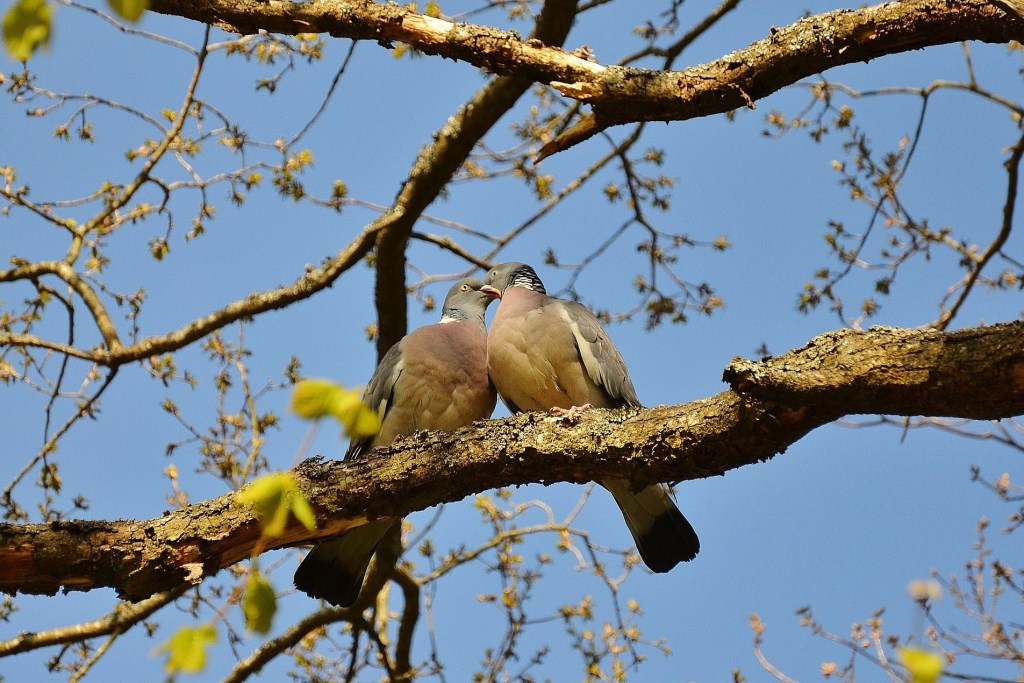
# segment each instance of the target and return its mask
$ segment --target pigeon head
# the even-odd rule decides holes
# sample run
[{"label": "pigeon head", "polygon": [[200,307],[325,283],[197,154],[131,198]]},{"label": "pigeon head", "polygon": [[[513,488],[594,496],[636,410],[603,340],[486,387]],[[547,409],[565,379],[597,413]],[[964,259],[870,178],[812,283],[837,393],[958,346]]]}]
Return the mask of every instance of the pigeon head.
[{"label": "pigeon head", "polygon": [[522,287],[546,295],[546,289],[537,274],[531,266],[516,262],[509,262],[495,265],[489,272],[485,279],[484,292],[495,298],[500,298],[507,289],[514,287]]},{"label": "pigeon head", "polygon": [[442,313],[442,322],[467,320],[483,322],[486,308],[495,298],[486,291],[483,279],[469,277],[459,280],[450,289],[445,298]]}]

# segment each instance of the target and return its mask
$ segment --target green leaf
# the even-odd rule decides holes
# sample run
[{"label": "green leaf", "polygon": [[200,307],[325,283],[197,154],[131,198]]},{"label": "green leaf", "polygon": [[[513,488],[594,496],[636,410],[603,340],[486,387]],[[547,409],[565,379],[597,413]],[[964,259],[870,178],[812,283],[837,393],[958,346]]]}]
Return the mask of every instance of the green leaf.
[{"label": "green leaf", "polygon": [[291,407],[294,412],[307,419],[318,419],[332,415],[342,424],[346,434],[351,437],[373,436],[380,430],[380,418],[374,410],[362,402],[357,392],[348,390],[329,380],[321,379],[303,379],[297,383],[293,392]]},{"label": "green leaf", "polygon": [[355,403],[348,403],[343,411],[338,416],[344,427],[346,434],[351,437],[359,437],[374,436],[380,431],[381,421],[377,412],[358,399]]},{"label": "green leaf", "polygon": [[257,573],[253,573],[248,580],[242,602],[242,609],[245,616],[246,626],[250,631],[261,634],[267,634],[270,630],[273,618],[277,610],[276,596],[273,589],[267,580]]},{"label": "green leaf", "polygon": [[308,529],[313,530],[316,526],[312,508],[299,490],[293,474],[289,472],[278,472],[261,477],[240,492],[237,497],[240,503],[252,508],[254,515],[260,523],[263,535],[269,537],[275,537],[283,534],[291,513]]},{"label": "green leaf", "polygon": [[915,647],[902,647],[899,651],[900,660],[910,675],[910,683],[935,683],[941,675],[944,667],[944,661],[942,657],[931,651]]},{"label": "green leaf", "polygon": [[182,626],[175,633],[170,640],[157,648],[157,652],[168,652],[168,658],[165,664],[166,670],[171,674],[179,672],[190,673],[199,673],[205,669],[207,657],[207,647],[217,641],[217,634],[213,625],[207,624],[198,626]]},{"label": "green leaf", "polygon": [[51,38],[52,22],[52,8],[46,0],[17,0],[6,12],[3,19],[3,36],[4,44],[11,57],[20,61],[26,61],[40,46],[48,46]]},{"label": "green leaf", "polygon": [[331,381],[323,379],[303,379],[296,383],[292,396],[291,409],[302,418],[309,419],[318,419],[331,415],[332,406],[342,399],[341,395],[345,393],[344,389]]},{"label": "green leaf", "polygon": [[137,22],[143,13],[148,7],[148,0],[108,0],[108,3],[115,13],[124,19],[133,22]]},{"label": "green leaf", "polygon": [[287,492],[290,483],[294,487],[294,480],[289,473],[274,473],[258,479],[238,494],[238,500],[252,509],[255,516],[260,523],[263,534],[267,536],[278,536],[282,534],[287,523],[288,509]]},{"label": "green leaf", "polygon": [[290,497],[291,505],[291,511],[295,518],[309,530],[316,529],[316,524],[315,515],[312,507],[297,488]]}]

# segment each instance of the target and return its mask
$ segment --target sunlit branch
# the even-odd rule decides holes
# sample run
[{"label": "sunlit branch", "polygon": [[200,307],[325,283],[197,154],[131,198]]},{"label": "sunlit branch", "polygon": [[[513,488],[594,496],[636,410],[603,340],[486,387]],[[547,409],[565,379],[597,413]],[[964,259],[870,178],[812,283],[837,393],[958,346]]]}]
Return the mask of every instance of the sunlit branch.
[{"label": "sunlit branch", "polygon": [[[611,125],[640,120],[678,120],[741,108],[799,79],[841,65],[928,46],[973,39],[1004,43],[1022,36],[1024,20],[984,0],[969,0],[940,6],[926,0],[911,0],[858,9],[827,12],[772,31],[773,35],[716,62],[678,72],[656,72],[609,67],[487,27],[448,22],[394,6],[368,2],[277,4],[239,4],[224,0],[208,0],[199,3],[176,0],[156,0],[149,5],[153,11],[182,16],[246,34],[261,30],[286,34],[322,32],[358,40],[401,41],[425,53],[463,60],[493,72],[556,85],[567,95],[591,102],[596,112],[590,119],[591,135]],[[543,153],[565,146],[562,139]]]},{"label": "sunlit branch", "polygon": [[53,273],[66,282],[82,300],[89,311],[108,350],[115,351],[119,350],[122,346],[116,327],[111,319],[105,306],[96,292],[67,261],[52,262]]},{"label": "sunlit branch", "polygon": [[[1007,28],[1020,17],[1007,22],[1006,15],[987,2],[962,2],[939,9],[925,0],[916,0],[894,4],[889,3],[852,11],[840,10],[808,17],[782,29],[773,29],[772,35],[719,60],[680,71],[655,72],[640,70],[627,81],[616,81],[617,67],[611,67],[600,79],[564,83],[555,78],[549,83],[564,95],[592,104],[593,111],[544,147],[537,156],[541,159],[580,143],[611,126],[637,120],[680,120],[754,106],[754,102],[798,80],[834,67],[920,47],[975,39],[986,41],[995,36],[968,35],[947,30],[970,22],[975,30],[988,20]],[[1017,25],[996,42],[1020,39],[1024,28]],[[645,104],[628,103],[635,88]],[[944,27],[931,23],[943,14]],[[865,26],[873,27],[868,33],[861,30]],[[718,103],[710,101],[712,91]],[[829,41],[820,40],[827,33]]]},{"label": "sunlit branch", "polygon": [[[12,269],[0,272],[0,282],[11,282],[19,280],[29,280],[35,283],[45,276],[54,275],[65,281],[83,300],[90,311],[106,343],[113,346],[119,346],[116,330],[105,309],[94,290],[67,263],[60,261],[42,261],[20,265]],[[30,346],[46,348],[89,360],[95,360],[96,354],[75,349],[66,344],[60,344],[23,334],[3,333],[0,337],[0,342],[20,346]]]},{"label": "sunlit branch", "polygon": [[[538,42],[492,28],[463,23],[459,24],[421,14],[399,6],[365,1],[339,3],[331,2],[312,4],[249,6],[222,0],[215,0],[199,3],[174,0],[154,0],[149,7],[154,12],[181,16],[243,34],[255,33],[262,29],[274,33],[291,35],[310,32],[328,33],[335,37],[377,41],[385,45],[392,41],[403,42],[424,53],[442,55],[485,66],[495,73],[541,80],[521,71],[527,70],[539,77],[545,70],[559,73],[564,78],[602,72],[604,67],[550,46],[561,41]],[[505,73],[514,60],[521,64],[515,73]]]}]

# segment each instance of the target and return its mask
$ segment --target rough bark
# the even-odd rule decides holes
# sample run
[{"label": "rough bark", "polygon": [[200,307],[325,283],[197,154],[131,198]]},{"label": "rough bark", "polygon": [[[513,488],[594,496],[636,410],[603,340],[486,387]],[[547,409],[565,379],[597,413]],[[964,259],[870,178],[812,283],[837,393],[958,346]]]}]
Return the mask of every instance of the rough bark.
[{"label": "rough bark", "polygon": [[[453,433],[421,433],[363,459],[349,462],[307,460],[295,470],[301,488],[317,512],[319,528],[311,533],[296,522],[264,549],[296,545],[332,535],[377,516],[397,516],[493,488],[531,483],[582,482],[611,477],[631,479],[635,484],[703,478],[773,458],[815,428],[845,415],[870,413],[995,419],[1024,414],[1024,321],[950,333],[890,328],[832,332],[817,337],[802,348],[762,361],[735,360],[724,373],[732,389],[686,405],[588,412],[571,425],[536,413],[480,423]],[[0,591],[39,594],[110,586],[126,599],[139,600],[161,591],[196,582],[250,555],[260,542],[259,528],[251,513],[230,494],[144,521],[67,521],[45,525],[0,525]]]},{"label": "rough bark", "polygon": [[838,66],[932,46],[968,40],[1001,43],[1024,39],[1024,21],[1020,0],[901,0],[852,10],[840,9],[802,19],[787,27],[773,28],[765,38],[717,60],[678,71],[661,71],[602,65],[536,40],[484,26],[454,23],[421,15],[393,4],[331,0],[308,3],[236,0],[151,0],[151,11],[181,16],[247,34],[261,30],[279,33],[321,32],[353,39],[371,39],[388,46],[393,40],[406,43],[425,53],[467,62],[494,73],[551,84],[567,96],[589,103],[594,111],[580,123],[544,147],[541,157],[565,149],[612,125],[630,122],[683,120],[753,106],[755,101],[802,79]]}]

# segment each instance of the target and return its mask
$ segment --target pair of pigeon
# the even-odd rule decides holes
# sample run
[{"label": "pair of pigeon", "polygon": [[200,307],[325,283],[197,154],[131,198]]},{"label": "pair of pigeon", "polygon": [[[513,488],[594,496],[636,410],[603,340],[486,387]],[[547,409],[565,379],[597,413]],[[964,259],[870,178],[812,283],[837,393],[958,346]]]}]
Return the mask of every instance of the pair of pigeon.
[{"label": "pair of pigeon", "polygon": [[[493,268],[484,279],[465,278],[454,285],[446,296],[440,322],[419,328],[394,345],[381,360],[364,393],[364,401],[381,415],[382,427],[377,436],[352,440],[345,458],[356,457],[373,448],[389,446],[396,438],[422,430],[453,430],[490,416],[496,404],[496,391],[511,412],[563,410],[586,406],[605,408],[641,406],[622,357],[592,313],[577,302],[550,297],[533,268],[521,263],[504,263]],[[615,498],[645,564],[654,572],[667,572],[679,562],[693,559],[699,551],[699,537],[673,502],[666,486],[657,483],[635,492],[628,481],[611,479],[600,482]],[[335,605],[350,606],[358,596],[368,564],[380,540],[400,518],[376,520],[312,548],[298,568],[293,581],[301,591]],[[494,298],[501,301],[488,334],[485,324],[485,309]]]}]

